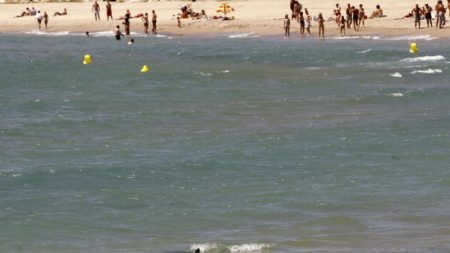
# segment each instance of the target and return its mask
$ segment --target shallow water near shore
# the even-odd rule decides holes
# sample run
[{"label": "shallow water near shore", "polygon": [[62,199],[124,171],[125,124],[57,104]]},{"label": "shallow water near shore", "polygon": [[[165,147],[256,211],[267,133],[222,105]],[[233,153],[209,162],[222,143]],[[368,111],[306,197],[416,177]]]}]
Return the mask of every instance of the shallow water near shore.
[{"label": "shallow water near shore", "polygon": [[[450,129],[450,45],[446,39],[418,41],[419,54],[409,54],[408,39],[384,40],[377,39],[347,40],[288,39],[245,36],[206,38],[138,38],[133,46],[105,37],[0,35],[0,252],[191,252],[197,248],[209,252],[448,252],[450,229]],[[92,54],[92,65],[82,65],[83,55]],[[138,71],[146,63],[152,70],[145,74]]]}]

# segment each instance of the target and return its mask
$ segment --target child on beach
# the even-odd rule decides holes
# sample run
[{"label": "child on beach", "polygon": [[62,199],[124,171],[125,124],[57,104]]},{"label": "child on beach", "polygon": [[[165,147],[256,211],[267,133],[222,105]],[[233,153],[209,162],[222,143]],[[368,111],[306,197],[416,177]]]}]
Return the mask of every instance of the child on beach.
[{"label": "child on beach", "polygon": [[305,8],[306,20],[306,29],[308,33],[308,36],[311,36],[311,32],[310,31],[312,18],[309,14],[309,12],[307,8]]},{"label": "child on beach", "polygon": [[305,30],[305,20],[303,14],[303,12],[300,12],[299,15],[300,31],[300,36],[304,36]]},{"label": "child on beach", "polygon": [[48,16],[47,12],[44,12],[43,18],[45,27],[46,31],[47,30],[48,20]]},{"label": "child on beach", "polygon": [[122,36],[123,38],[125,35],[120,31],[120,27],[121,26],[117,25],[114,34],[115,32],[115,36],[116,40],[120,40]]},{"label": "child on beach", "polygon": [[112,6],[109,0],[108,0],[106,5],[106,9],[107,21],[109,21],[109,19],[113,20],[112,10]]},{"label": "child on beach", "polygon": [[290,37],[290,20],[288,14],[286,14],[284,20],[284,25],[285,37]]},{"label": "child on beach", "polygon": [[177,18],[177,24],[178,28],[181,28],[181,21],[179,15]]},{"label": "child on beach", "polygon": [[148,13],[145,13],[144,17],[142,17],[142,21],[144,22],[144,33],[148,35],[149,22],[148,17]]},{"label": "child on beach", "polygon": [[323,17],[322,13],[319,13],[318,19],[319,27],[319,37],[324,38],[324,23],[325,21]]},{"label": "child on beach", "polygon": [[98,0],[96,0],[93,5],[92,7],[92,11],[94,12],[95,19],[96,21],[100,21],[100,6],[97,1]]},{"label": "child on beach", "polygon": [[345,36],[345,29],[347,21],[346,21],[344,17],[341,17],[340,24],[340,32],[341,36]]}]

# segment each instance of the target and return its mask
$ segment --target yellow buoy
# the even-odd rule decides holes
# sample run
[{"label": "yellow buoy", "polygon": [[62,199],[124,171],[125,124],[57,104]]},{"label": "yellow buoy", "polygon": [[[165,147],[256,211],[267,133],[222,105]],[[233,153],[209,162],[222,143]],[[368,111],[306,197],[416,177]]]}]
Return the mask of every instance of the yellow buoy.
[{"label": "yellow buoy", "polygon": [[143,73],[147,72],[151,69],[146,65],[144,65],[141,69],[140,71]]},{"label": "yellow buoy", "polygon": [[411,43],[410,46],[410,51],[409,49],[410,53],[414,54],[418,52],[419,51],[417,47],[417,44],[415,43]]},{"label": "yellow buoy", "polygon": [[83,64],[86,65],[91,64],[92,62],[90,54],[86,54],[84,57]]}]

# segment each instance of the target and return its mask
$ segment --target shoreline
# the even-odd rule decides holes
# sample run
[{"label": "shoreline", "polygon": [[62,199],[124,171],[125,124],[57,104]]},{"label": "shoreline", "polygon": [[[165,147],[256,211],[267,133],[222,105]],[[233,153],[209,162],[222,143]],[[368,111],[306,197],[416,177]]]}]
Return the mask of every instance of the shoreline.
[{"label": "shoreline", "polygon": [[[235,8],[237,12],[230,14],[236,18],[230,21],[197,19],[182,19],[182,28],[177,28],[175,16],[178,12],[180,7],[187,4],[183,1],[124,3],[112,3],[115,18],[124,14],[129,8],[132,14],[149,12],[154,8],[158,15],[158,33],[173,36],[216,36],[222,34],[236,34],[253,33],[259,36],[274,36],[285,37],[282,25],[284,14],[290,11],[288,7],[284,1],[263,0],[259,1],[251,0],[238,0],[229,3]],[[3,10],[0,14],[0,33],[13,33],[17,34],[38,31],[36,18],[31,16],[16,18],[12,18],[27,7],[34,7],[38,10],[47,11],[49,15],[49,30],[41,29],[41,32],[67,32],[76,33],[113,31],[115,26],[120,25],[123,30],[122,20],[105,21],[105,2],[100,2],[102,21],[96,22],[90,9],[92,2],[77,2],[75,3],[43,3],[21,4],[0,4]],[[388,16],[384,18],[366,19],[366,26],[357,32],[347,29],[345,37],[358,36],[381,36],[385,37],[429,35],[438,38],[450,38],[450,26],[442,29],[430,28],[415,29],[413,19],[406,19],[396,20],[408,11],[408,0],[399,0],[400,3],[393,7],[385,3],[390,0],[378,0],[385,4],[386,8],[393,11],[385,11]],[[325,18],[330,18],[335,2],[332,0],[325,0],[320,3],[305,3],[306,8],[310,6],[311,16],[316,16],[319,12],[326,13]],[[213,11],[219,4],[217,2],[200,2],[190,3],[196,11],[203,9],[211,16],[218,14]],[[325,37],[331,37],[339,36],[339,31],[335,21],[326,21],[325,26]],[[131,32],[138,33],[143,33],[143,24],[140,18],[133,18],[131,22]],[[292,20],[291,27],[291,39],[299,39],[299,24]],[[312,21],[311,37],[318,37],[318,29],[317,22]],[[61,10],[67,7],[69,15],[53,17],[53,13]],[[262,11],[255,11],[253,7],[260,5],[264,7]],[[360,0],[367,6],[372,6],[369,0]],[[370,13],[372,9],[368,7],[366,12]]]}]

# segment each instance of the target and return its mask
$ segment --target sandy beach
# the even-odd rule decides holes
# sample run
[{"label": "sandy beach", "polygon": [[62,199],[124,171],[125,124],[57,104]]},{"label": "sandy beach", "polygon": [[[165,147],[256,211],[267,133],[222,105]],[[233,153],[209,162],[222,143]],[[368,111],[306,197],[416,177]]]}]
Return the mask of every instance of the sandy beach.
[{"label": "sandy beach", "polygon": [[[233,1],[228,3],[236,10],[227,16],[235,18],[229,21],[205,19],[182,19],[182,28],[177,27],[176,15],[180,12],[180,8],[190,3],[194,11],[199,12],[204,9],[208,16],[221,15],[216,12],[220,3],[211,1],[190,2],[184,1],[156,1],[146,2],[112,3],[113,15],[115,19],[123,15],[128,8],[132,15],[146,12],[151,13],[152,9],[156,10],[158,17],[158,32],[163,34],[184,35],[196,35],[244,33],[252,33],[260,35],[283,35],[283,16],[290,13],[289,1],[279,1],[267,0],[259,1],[250,0],[246,1]],[[94,20],[94,15],[91,10],[92,2],[79,2],[75,3],[41,3],[19,4],[2,4],[0,15],[0,32],[17,32],[38,31],[36,17],[30,17],[12,18],[30,6],[49,14],[49,21],[48,32],[66,31],[77,32],[112,31],[116,25],[121,24],[121,20],[106,21],[106,12],[105,8],[106,2],[100,2],[102,19],[99,23]],[[394,3],[390,0],[380,0],[376,2],[369,0],[362,0],[350,3],[354,5],[364,4],[367,15],[375,9],[376,4],[380,4],[387,17],[366,20],[365,26],[358,32],[347,30],[347,36],[364,35],[396,36],[403,35],[430,35],[436,37],[450,37],[450,29],[446,28],[440,30],[433,28],[414,29],[414,22],[412,18],[397,20],[412,10],[414,4],[408,0],[400,0]],[[326,19],[331,18],[336,1],[332,0],[316,1],[309,1],[301,1],[304,7],[309,9],[311,16],[317,16],[321,11]],[[339,33],[337,26],[332,20],[325,23],[326,36],[334,36]],[[131,20],[131,32],[143,33],[143,22],[137,18]],[[299,24],[293,21],[291,31],[295,38],[298,34]],[[62,10],[66,7],[69,15],[53,17],[53,13]],[[317,22],[313,21],[312,36],[318,36]],[[340,2],[342,8],[344,9],[347,2]],[[422,21],[422,26],[426,28],[426,22]],[[420,2],[421,7],[427,2]],[[429,3],[434,6],[434,2]]]}]

